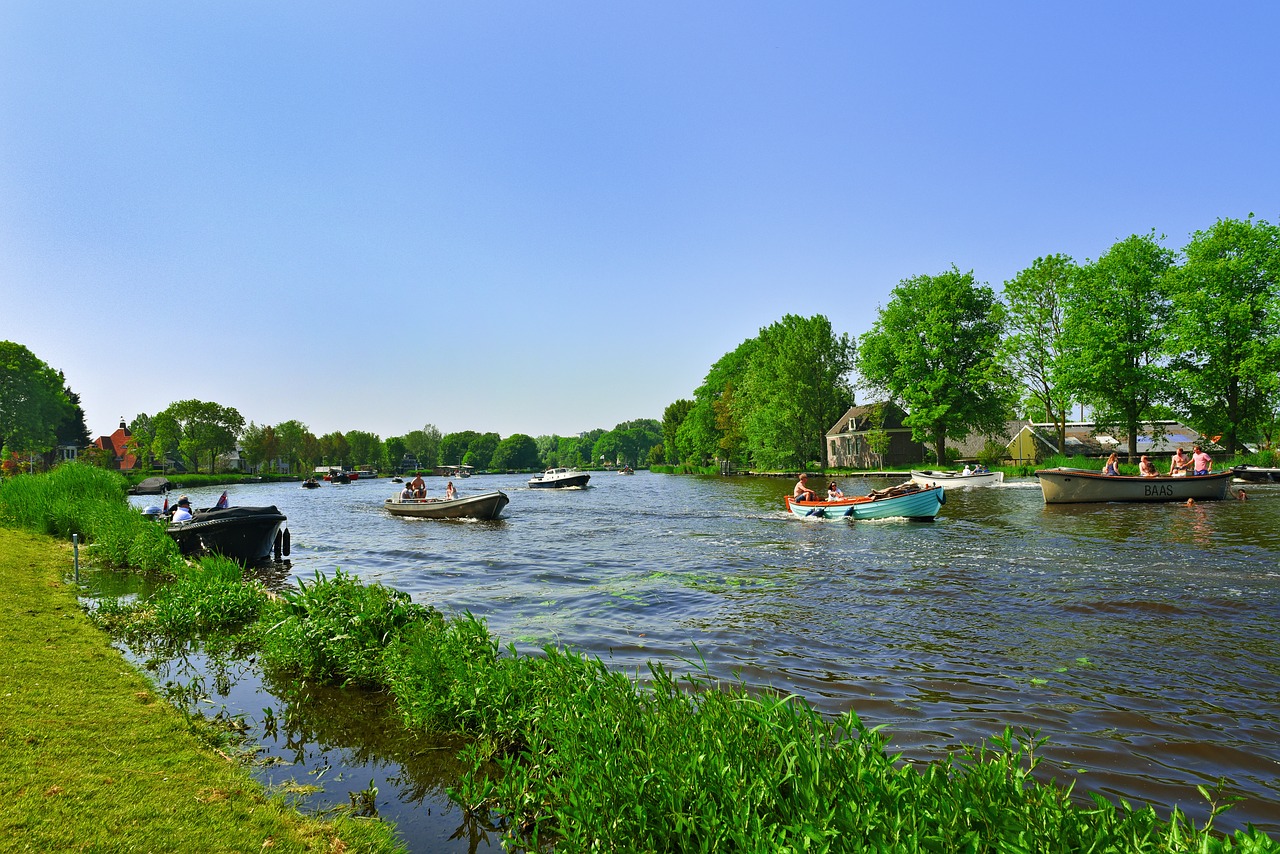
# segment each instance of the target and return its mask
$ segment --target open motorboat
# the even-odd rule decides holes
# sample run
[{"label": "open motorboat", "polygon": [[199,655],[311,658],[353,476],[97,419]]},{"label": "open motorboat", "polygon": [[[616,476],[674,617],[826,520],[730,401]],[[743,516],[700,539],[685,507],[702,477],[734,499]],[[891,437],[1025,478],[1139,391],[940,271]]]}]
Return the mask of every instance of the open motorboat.
[{"label": "open motorboat", "polygon": [[901,517],[919,521],[931,521],[936,517],[945,501],[945,492],[943,486],[923,487],[911,481],[888,489],[873,491],[870,495],[831,500],[802,501],[786,495],[786,506],[793,515],[807,519],[838,519],[843,518],[861,520]]},{"label": "open motorboat", "polygon": [[1238,482],[1265,483],[1280,483],[1280,467],[1265,467],[1243,465],[1235,467],[1232,471],[1234,479]]},{"label": "open motorboat", "polygon": [[622,475],[634,475],[634,469],[628,465],[620,469],[619,469],[618,473]]},{"label": "open motorboat", "polygon": [[1109,476],[1095,470],[1061,467],[1036,471],[1046,504],[1105,502],[1184,502],[1188,500],[1220,500],[1225,498],[1231,480],[1235,473],[1231,470],[1213,474],[1146,477],[1134,476]]},{"label": "open motorboat", "polygon": [[551,468],[540,474],[534,475],[528,482],[529,488],[556,488],[585,487],[591,477],[588,473],[569,468]]},{"label": "open motorboat", "polygon": [[194,510],[190,520],[169,523],[166,530],[175,541],[184,555],[192,556],[207,553],[223,555],[243,564],[253,564],[270,558],[274,552],[276,559],[290,554],[289,531],[284,527],[287,517],[274,506],[260,507],[229,507]]},{"label": "open motorboat", "polygon": [[387,499],[384,503],[385,509],[393,515],[420,518],[444,519],[469,518],[484,520],[497,519],[502,510],[509,502],[508,496],[500,490],[477,495],[450,499],[425,498],[415,499],[396,497]]},{"label": "open motorboat", "polygon": [[986,472],[931,470],[911,470],[911,481],[923,487],[928,487],[940,485],[947,488],[960,487],[977,487],[992,486],[1002,484],[1004,479],[1004,472]]}]

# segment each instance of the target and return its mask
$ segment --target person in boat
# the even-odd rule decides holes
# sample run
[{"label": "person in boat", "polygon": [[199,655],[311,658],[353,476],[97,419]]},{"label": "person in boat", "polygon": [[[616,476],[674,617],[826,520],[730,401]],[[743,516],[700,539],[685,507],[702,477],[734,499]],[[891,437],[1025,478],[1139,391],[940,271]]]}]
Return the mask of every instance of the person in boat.
[{"label": "person in boat", "polygon": [[838,487],[835,481],[830,481],[827,492],[827,501],[835,501],[845,498],[844,494]]},{"label": "person in boat", "polygon": [[1118,465],[1118,455],[1113,451],[1109,456],[1104,466],[1103,473],[1104,476],[1119,476]]},{"label": "person in boat", "polygon": [[961,472],[961,476],[969,476],[973,474],[973,472],[968,464],[966,464]]},{"label": "person in boat", "polygon": [[445,500],[453,500],[457,498],[457,492],[452,481],[449,481],[446,486],[445,491]]},{"label": "person in boat", "polygon": [[414,490],[410,484],[406,484],[401,491],[399,496],[402,501],[408,500],[412,500],[415,496]]},{"label": "person in boat", "polygon": [[1139,467],[1141,477],[1156,477],[1157,473],[1152,463],[1147,455],[1141,455]]},{"label": "person in boat", "polygon": [[420,474],[416,474],[414,480],[409,483],[413,491],[413,498],[425,498],[425,483]]},{"label": "person in boat", "polygon": [[1212,459],[1210,455],[1202,450],[1203,449],[1198,444],[1194,448],[1192,458],[1192,473],[1197,476],[1210,474],[1212,469]]},{"label": "person in boat", "polygon": [[189,521],[193,518],[189,499],[185,494],[179,498],[171,519],[172,522],[180,522]]},{"label": "person in boat", "polygon": [[1190,469],[1191,462],[1185,455],[1181,448],[1177,448],[1172,458],[1169,472],[1170,476],[1183,476],[1187,474]]},{"label": "person in boat", "polygon": [[793,498],[799,501],[814,501],[818,500],[817,493],[807,486],[808,477],[807,473],[801,473],[793,490]]}]

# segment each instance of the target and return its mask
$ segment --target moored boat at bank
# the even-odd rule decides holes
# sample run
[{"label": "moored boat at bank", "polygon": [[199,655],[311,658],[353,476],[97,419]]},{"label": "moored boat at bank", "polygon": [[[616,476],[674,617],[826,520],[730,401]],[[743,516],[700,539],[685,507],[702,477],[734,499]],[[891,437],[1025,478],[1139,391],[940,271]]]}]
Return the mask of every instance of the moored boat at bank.
[{"label": "moored boat at bank", "polygon": [[266,560],[275,554],[276,560],[290,552],[288,529],[283,526],[287,518],[275,505],[263,507],[232,507],[194,510],[190,521],[170,522],[165,530],[175,541],[184,555],[220,554],[243,564],[251,564]]},{"label": "moored boat at bank", "polygon": [[1093,470],[1061,467],[1036,471],[1046,504],[1110,502],[1184,502],[1188,500],[1220,500],[1226,497],[1228,488],[1234,473],[1232,470],[1206,475],[1162,476],[1153,477],[1109,476]]},{"label": "moored boat at bank", "polygon": [[497,519],[503,509],[509,502],[508,496],[500,490],[477,495],[448,499],[410,499],[398,497],[388,498],[384,503],[385,509],[393,515],[417,518],[447,519],[468,518],[483,520]]},{"label": "moored boat at bank", "polygon": [[924,488],[909,482],[886,490],[873,491],[870,495],[851,497],[836,500],[802,501],[786,495],[786,505],[791,514],[800,518],[833,519],[842,518],[864,520],[901,517],[917,521],[931,521],[937,516],[946,499],[943,486]]},{"label": "moored boat at bank", "polygon": [[1232,471],[1234,480],[1238,482],[1261,483],[1280,483],[1280,467],[1264,467],[1243,465],[1235,467]]}]

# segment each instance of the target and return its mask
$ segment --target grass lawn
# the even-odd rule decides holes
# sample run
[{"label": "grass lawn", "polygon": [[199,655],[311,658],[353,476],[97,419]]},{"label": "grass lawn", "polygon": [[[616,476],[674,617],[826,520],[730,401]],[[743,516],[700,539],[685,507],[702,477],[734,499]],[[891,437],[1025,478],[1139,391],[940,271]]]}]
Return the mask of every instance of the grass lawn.
[{"label": "grass lawn", "polygon": [[65,582],[72,568],[71,549],[51,539],[0,526],[0,663],[0,851],[145,851],[254,852],[265,851],[401,851],[390,825],[342,816],[330,822],[301,814],[278,798],[270,797],[245,768],[203,745],[188,728],[182,715],[156,695],[151,686],[88,620],[77,604],[74,587]]}]

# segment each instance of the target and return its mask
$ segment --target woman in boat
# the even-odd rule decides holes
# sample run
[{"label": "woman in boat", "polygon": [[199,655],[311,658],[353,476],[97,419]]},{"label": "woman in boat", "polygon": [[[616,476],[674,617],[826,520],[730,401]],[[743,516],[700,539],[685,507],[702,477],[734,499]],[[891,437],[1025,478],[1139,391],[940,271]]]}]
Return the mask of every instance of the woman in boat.
[{"label": "woman in boat", "polygon": [[452,481],[449,481],[446,486],[445,491],[445,500],[453,500],[457,498],[457,493]]},{"label": "woman in boat", "polygon": [[1119,476],[1118,467],[1118,455],[1113,451],[1109,456],[1102,472],[1104,476]]},{"label": "woman in boat", "polygon": [[808,487],[807,482],[808,477],[807,473],[801,473],[797,482],[793,490],[793,499],[800,501],[813,501],[817,500],[817,496],[816,492]]},{"label": "woman in boat", "polygon": [[834,501],[842,499],[845,497],[844,493],[839,489],[835,481],[830,481],[827,493],[827,501]]}]

